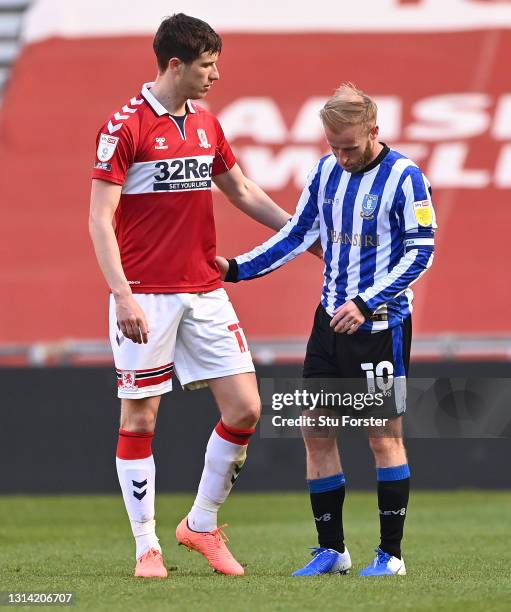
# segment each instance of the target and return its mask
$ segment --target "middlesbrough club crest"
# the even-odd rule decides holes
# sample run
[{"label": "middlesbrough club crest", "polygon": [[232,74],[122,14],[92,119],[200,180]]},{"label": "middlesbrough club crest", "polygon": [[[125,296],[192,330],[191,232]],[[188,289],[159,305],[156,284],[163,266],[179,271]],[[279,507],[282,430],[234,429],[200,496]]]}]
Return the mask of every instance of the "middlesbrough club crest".
[{"label": "middlesbrough club crest", "polygon": [[206,148],[207,149],[211,148],[211,144],[208,142],[208,138],[206,133],[204,129],[199,128],[198,130],[197,128],[197,133],[199,140],[200,144],[198,145],[202,148]]},{"label": "middlesbrough club crest", "polygon": [[121,388],[125,390],[134,390],[138,388],[136,384],[136,375],[135,371],[124,371],[123,369],[121,380]]}]

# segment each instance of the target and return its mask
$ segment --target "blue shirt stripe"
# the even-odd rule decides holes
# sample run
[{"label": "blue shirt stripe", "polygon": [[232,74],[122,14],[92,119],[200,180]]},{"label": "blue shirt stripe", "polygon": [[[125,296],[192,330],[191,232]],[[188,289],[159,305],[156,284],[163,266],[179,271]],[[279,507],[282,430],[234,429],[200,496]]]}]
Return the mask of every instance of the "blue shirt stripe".
[{"label": "blue shirt stripe", "polygon": [[377,229],[377,218],[382,202],[382,198],[384,189],[392,169],[392,164],[388,162],[387,158],[392,156],[392,151],[380,166],[375,179],[371,187],[371,194],[378,195],[378,202],[373,214],[373,219],[364,219],[362,227],[362,234],[374,237],[370,245],[361,247],[360,268],[360,280],[358,284],[358,294],[373,285],[376,267],[377,243],[376,238],[378,234]]},{"label": "blue shirt stripe", "polygon": [[328,178],[324,192],[324,199],[322,205],[323,216],[326,227],[327,237],[331,236],[327,243],[327,247],[324,251],[324,260],[325,264],[324,273],[324,282],[321,301],[323,306],[327,307],[328,287],[331,280],[332,268],[332,242],[331,238],[333,229],[332,209],[335,197],[343,171],[339,165],[335,164]]},{"label": "blue shirt stripe", "polygon": [[[342,224],[341,228],[342,236],[348,236],[352,235],[353,225],[353,218],[355,201],[363,175],[362,173],[351,175],[342,202]],[[350,244],[341,243],[338,265],[338,276],[336,282],[336,295],[334,305],[335,309],[346,301],[347,290],[348,265],[351,246]]]}]

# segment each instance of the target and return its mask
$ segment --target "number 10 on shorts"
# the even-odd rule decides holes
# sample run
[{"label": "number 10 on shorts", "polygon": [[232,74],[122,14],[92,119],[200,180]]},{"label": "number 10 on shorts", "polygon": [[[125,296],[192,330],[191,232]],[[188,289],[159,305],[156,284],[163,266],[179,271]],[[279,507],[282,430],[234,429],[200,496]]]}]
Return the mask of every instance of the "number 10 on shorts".
[{"label": "number 10 on shorts", "polygon": [[[361,363],[361,369],[365,371],[367,379],[368,393],[373,394],[375,393],[377,384],[379,389],[385,393],[389,392],[393,385],[393,378],[394,368],[392,363],[388,361],[380,361],[375,367],[373,363]],[[376,386],[375,384],[375,372],[376,373]]]}]

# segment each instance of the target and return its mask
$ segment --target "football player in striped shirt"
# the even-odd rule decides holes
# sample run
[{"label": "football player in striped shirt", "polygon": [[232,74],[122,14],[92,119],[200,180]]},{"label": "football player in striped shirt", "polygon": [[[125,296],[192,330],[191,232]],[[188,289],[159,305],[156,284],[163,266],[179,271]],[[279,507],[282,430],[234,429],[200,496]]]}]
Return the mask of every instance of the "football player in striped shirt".
[{"label": "football player in striped shirt", "polygon": [[[309,176],[294,215],[278,233],[249,252],[230,260],[216,258],[227,282],[252,279],[273,271],[303,252],[320,238],[324,256],[324,283],[305,357],[303,378],[331,378],[360,379],[367,393],[378,380],[393,381],[392,414],[386,426],[368,428],[369,443],[375,459],[380,527],[380,540],[374,560],[359,574],[363,576],[406,574],[401,545],[409,496],[410,472],[402,436],[402,416],[404,412],[411,339],[412,284],[432,265],[436,224],[429,182],[415,163],[378,140],[377,107],[371,98],[348,82],[342,85],[326,103],[320,113],[326,138],[332,152],[319,160]],[[309,563],[292,575],[298,576],[350,571],[352,561],[344,542],[342,511],[345,494],[345,478],[335,437],[322,438],[303,430],[307,461],[307,479],[319,543]]]}]

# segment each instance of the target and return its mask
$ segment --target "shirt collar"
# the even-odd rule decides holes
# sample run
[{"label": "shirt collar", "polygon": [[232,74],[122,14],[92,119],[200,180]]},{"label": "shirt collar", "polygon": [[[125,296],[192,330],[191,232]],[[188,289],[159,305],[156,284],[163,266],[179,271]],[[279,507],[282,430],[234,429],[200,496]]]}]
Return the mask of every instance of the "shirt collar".
[{"label": "shirt collar", "polygon": [[[151,92],[150,90],[154,83],[154,82],[145,83],[142,87],[141,95],[151,107],[158,116],[169,115],[168,111],[156,98]],[[186,105],[189,113],[195,113],[196,111],[193,105],[190,100],[187,100]]]},{"label": "shirt collar", "polygon": [[390,151],[390,148],[386,144],[382,142],[383,148],[382,150],[375,159],[362,170],[359,172],[366,173],[372,170],[381,163]]}]

